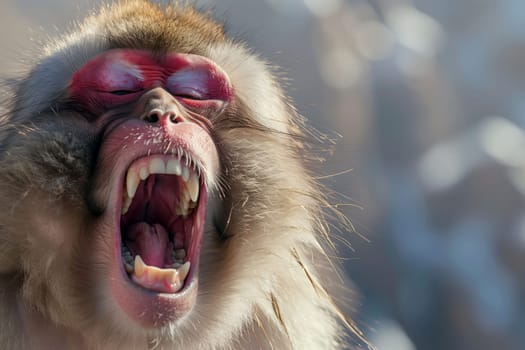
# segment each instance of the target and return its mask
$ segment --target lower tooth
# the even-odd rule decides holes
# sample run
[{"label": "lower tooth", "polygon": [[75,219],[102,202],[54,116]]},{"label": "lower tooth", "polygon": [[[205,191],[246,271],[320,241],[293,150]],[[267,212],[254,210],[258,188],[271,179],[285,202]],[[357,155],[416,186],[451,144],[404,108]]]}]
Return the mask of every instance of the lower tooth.
[{"label": "lower tooth", "polygon": [[185,249],[178,249],[173,252],[173,256],[176,260],[183,259],[186,257],[186,253]]},{"label": "lower tooth", "polygon": [[166,290],[166,282],[172,286],[170,288],[172,293],[180,291],[182,289],[185,280],[189,273],[191,265],[189,261],[182,264],[175,263],[171,269],[164,268],[160,268],[153,266],[149,266],[144,263],[141,257],[138,254],[135,258],[133,267],[125,264],[126,269],[134,282],[146,288],[156,291],[165,292]]},{"label": "lower tooth", "polygon": [[189,261],[188,261],[182,265],[179,269],[178,271],[179,275],[181,275],[183,280],[185,279],[189,272],[191,266]]},{"label": "lower tooth", "polygon": [[133,265],[129,264],[130,263],[125,263],[124,265],[125,269],[128,274],[132,274],[134,270]]}]

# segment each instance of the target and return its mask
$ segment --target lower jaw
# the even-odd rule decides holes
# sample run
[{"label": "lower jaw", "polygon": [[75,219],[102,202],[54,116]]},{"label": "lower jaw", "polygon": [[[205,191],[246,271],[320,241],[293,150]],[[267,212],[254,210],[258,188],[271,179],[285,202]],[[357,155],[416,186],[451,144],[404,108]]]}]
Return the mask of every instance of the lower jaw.
[{"label": "lower jaw", "polygon": [[115,302],[131,321],[139,325],[141,328],[152,329],[163,327],[180,320],[187,316],[192,310],[196,302],[198,286],[198,278],[197,274],[198,264],[198,260],[191,270],[181,291],[171,294],[154,292],[137,285],[129,278],[123,268],[115,265],[111,268],[110,275],[117,278],[109,277],[109,282],[110,292]]},{"label": "lower jaw", "polygon": [[[140,328],[152,330],[161,328],[181,320],[190,314],[196,302],[198,291],[198,276],[201,246],[208,198],[205,188],[201,188],[201,197],[198,208],[194,215],[198,216],[193,223],[195,230],[192,230],[191,243],[185,247],[191,266],[190,270],[185,280],[183,288],[175,293],[165,293],[149,290],[133,282],[132,277],[126,272],[121,254],[121,234],[113,239],[112,258],[109,269],[109,283],[110,291],[115,303],[133,323],[137,324]],[[120,232],[120,220],[115,220],[115,226],[113,232]],[[115,213],[115,219],[120,218]]]},{"label": "lower jaw", "polygon": [[[112,258],[109,264],[107,278],[110,295],[113,301],[129,320],[140,328],[150,330],[159,329],[187,317],[191,312],[196,302],[198,289],[198,276],[201,240],[202,231],[195,236],[196,241],[187,250],[191,257],[191,268],[185,280],[183,288],[176,293],[163,293],[150,290],[136,284],[125,270],[121,254],[121,243],[120,236],[114,240],[111,254]],[[120,227],[115,227],[114,232],[120,232]]]}]

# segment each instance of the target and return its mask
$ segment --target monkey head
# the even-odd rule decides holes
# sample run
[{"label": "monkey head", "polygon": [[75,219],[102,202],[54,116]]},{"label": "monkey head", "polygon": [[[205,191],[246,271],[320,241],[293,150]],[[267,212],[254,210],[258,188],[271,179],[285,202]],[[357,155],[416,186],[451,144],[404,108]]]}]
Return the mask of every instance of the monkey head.
[{"label": "monkey head", "polygon": [[[45,46],[42,56],[16,86],[0,131],[0,277],[0,290],[6,296],[1,304],[0,345],[11,348],[132,349],[160,348],[215,349],[223,348],[338,349],[342,316],[327,290],[334,271],[328,263],[324,238],[326,231],[321,208],[324,203],[317,184],[306,168],[302,122],[284,96],[270,67],[242,44],[226,37],[222,26],[190,7],[174,5],[163,7],[139,0],[105,7],[69,34]],[[63,342],[58,345],[42,334],[59,334]]]}]

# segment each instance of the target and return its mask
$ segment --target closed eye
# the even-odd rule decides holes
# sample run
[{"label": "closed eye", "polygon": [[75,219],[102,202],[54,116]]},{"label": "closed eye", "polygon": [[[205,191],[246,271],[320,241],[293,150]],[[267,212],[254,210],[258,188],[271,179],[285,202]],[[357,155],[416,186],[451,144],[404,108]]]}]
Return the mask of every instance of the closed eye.
[{"label": "closed eye", "polygon": [[203,98],[200,96],[198,96],[190,94],[179,93],[175,95],[178,96],[176,97],[187,99],[196,100],[200,100]]},{"label": "closed eye", "polygon": [[117,90],[108,92],[114,95],[120,96],[132,94],[140,91],[142,90]]}]

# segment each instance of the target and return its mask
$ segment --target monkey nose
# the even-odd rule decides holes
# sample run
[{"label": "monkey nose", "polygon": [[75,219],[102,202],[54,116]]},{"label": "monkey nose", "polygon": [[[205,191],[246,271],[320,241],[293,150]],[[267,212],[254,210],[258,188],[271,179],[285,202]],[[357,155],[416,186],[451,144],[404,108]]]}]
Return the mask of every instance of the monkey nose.
[{"label": "monkey nose", "polygon": [[144,115],[143,120],[149,123],[154,124],[164,125],[171,124],[176,124],[184,122],[185,118],[178,113],[178,111],[171,110],[165,111],[156,107]]},{"label": "monkey nose", "polygon": [[163,126],[167,126],[171,124],[177,124],[185,121],[185,119],[182,106],[178,102],[169,92],[160,87],[156,87],[145,93],[140,100],[137,107],[142,110],[140,113],[141,119],[148,123]]}]

